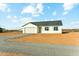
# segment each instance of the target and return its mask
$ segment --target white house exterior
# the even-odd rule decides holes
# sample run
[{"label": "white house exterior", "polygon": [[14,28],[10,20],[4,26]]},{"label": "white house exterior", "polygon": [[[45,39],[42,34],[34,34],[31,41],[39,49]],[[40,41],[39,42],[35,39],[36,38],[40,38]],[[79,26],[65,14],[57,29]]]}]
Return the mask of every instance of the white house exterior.
[{"label": "white house exterior", "polygon": [[62,33],[62,23],[59,19],[58,21],[49,21],[37,22],[30,22],[22,26],[22,29],[23,33],[31,33],[29,34],[33,33],[31,34],[42,33]]},{"label": "white house exterior", "polygon": [[[40,33],[62,33],[62,26],[43,26],[41,30],[43,31]],[[46,32],[45,27],[49,27],[49,31],[47,31]],[[58,30],[56,31],[55,32],[54,27],[58,27]]]},{"label": "white house exterior", "polygon": [[23,33],[37,33],[37,26],[33,24],[29,23],[25,26],[23,27],[22,28]]}]

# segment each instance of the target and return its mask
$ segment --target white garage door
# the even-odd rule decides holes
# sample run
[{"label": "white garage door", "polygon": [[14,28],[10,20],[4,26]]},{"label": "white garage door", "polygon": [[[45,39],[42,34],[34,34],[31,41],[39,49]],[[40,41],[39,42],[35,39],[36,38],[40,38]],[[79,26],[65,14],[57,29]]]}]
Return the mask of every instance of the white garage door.
[{"label": "white garage door", "polygon": [[33,27],[26,27],[25,29],[25,33],[37,33],[37,28]]}]

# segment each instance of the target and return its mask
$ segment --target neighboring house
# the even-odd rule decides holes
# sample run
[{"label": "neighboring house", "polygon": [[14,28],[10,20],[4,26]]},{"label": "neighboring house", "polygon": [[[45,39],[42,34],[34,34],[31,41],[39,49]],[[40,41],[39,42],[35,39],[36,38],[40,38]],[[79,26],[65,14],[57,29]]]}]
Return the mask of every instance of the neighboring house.
[{"label": "neighboring house", "polygon": [[58,20],[54,21],[46,21],[34,22],[30,22],[22,26],[22,29],[23,33],[62,33],[62,21],[61,20]]}]

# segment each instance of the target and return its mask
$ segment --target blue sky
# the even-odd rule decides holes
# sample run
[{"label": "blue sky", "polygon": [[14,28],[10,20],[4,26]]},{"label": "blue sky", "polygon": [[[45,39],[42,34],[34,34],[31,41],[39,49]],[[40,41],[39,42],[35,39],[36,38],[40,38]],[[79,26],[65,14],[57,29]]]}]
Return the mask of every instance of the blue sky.
[{"label": "blue sky", "polygon": [[58,20],[62,20],[63,24],[63,28],[79,28],[79,4],[77,3],[5,3],[7,4],[0,3],[0,26],[4,28],[11,29],[16,29],[21,28],[21,26],[31,21],[49,21]]}]

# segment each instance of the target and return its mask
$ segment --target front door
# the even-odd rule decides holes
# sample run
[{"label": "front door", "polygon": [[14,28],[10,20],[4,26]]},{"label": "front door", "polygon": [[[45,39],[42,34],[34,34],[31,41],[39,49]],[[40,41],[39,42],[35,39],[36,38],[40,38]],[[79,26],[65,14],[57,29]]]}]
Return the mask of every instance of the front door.
[{"label": "front door", "polygon": [[38,33],[41,33],[41,27],[38,27]]}]

